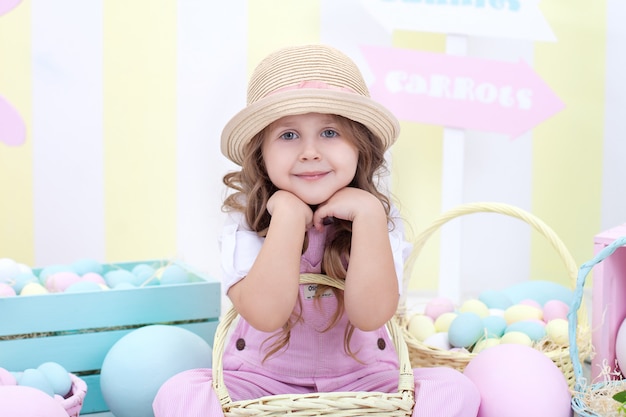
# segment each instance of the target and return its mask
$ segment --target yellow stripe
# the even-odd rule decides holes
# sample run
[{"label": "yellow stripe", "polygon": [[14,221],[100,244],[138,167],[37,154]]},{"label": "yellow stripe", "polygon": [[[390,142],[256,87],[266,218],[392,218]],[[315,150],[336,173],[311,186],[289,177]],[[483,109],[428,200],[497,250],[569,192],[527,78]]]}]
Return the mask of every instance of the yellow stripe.
[{"label": "yellow stripe", "polygon": [[269,1],[248,0],[248,14],[249,18],[248,31],[248,73],[251,73],[255,66],[269,53],[281,47],[300,44],[320,42],[320,4],[319,0],[304,1],[300,0],[277,0]]},{"label": "yellow stripe", "polygon": [[176,13],[176,1],[135,0],[131,2],[120,0],[103,1],[103,29],[104,135],[106,256],[109,261],[130,260],[175,256],[176,248]]},{"label": "yellow stripe", "polygon": [[[602,156],[603,138],[606,26],[606,0],[590,2],[576,2],[575,7],[566,2],[541,2],[542,10],[558,39],[557,43],[538,43],[535,47],[534,67],[537,72],[564,102],[566,107],[562,112],[535,128],[533,134],[533,178],[532,211],[554,229],[568,247],[579,265],[592,257],[593,236],[599,232],[601,221]],[[560,259],[539,234],[533,234],[531,266],[531,277],[545,279],[554,276],[556,281],[567,284]]]},{"label": "yellow stripe", "polygon": [[0,258],[9,258],[34,267],[34,228],[32,146],[32,136],[30,130],[32,117],[31,48],[31,5],[29,0],[23,2],[7,14],[0,17],[0,94],[18,110],[27,125],[27,140],[22,146],[13,147],[0,142]]},{"label": "yellow stripe", "polygon": [[[399,203],[401,212],[411,230],[409,230],[409,237],[423,229],[441,212],[441,192],[443,127],[402,121],[400,138],[392,148],[392,190]],[[438,289],[439,251],[439,236],[435,233],[424,247],[416,263],[410,281],[410,289],[430,290]],[[422,33],[403,31],[395,31],[393,37],[393,46],[398,48],[417,49],[422,51],[445,52],[446,39],[444,35]]]}]

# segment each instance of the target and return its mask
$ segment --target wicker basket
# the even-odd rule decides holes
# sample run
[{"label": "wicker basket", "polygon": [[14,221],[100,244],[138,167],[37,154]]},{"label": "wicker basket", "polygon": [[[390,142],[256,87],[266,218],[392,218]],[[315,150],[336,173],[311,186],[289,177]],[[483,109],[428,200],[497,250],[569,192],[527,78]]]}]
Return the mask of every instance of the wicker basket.
[{"label": "wicker basket", "polygon": [[[563,243],[553,230],[542,221],[533,215],[519,208],[503,203],[487,202],[463,204],[443,213],[434,220],[415,240],[413,250],[406,264],[403,297],[400,301],[397,317],[408,347],[412,367],[429,367],[446,366],[462,371],[476,354],[458,351],[443,350],[426,345],[414,337],[408,330],[408,322],[410,318],[406,308],[406,297],[411,270],[423,247],[431,235],[447,222],[458,217],[474,213],[498,213],[519,219],[527,223],[543,235],[559,254],[564,263],[573,288],[576,280],[577,266],[571,255]],[[570,359],[569,349],[565,347],[557,347],[543,351],[560,369],[566,378],[571,390],[575,381],[573,367]],[[581,310],[580,326],[577,332],[579,336],[580,355],[587,357],[591,352],[591,346],[586,314]]]},{"label": "wicker basket", "polygon": [[[328,392],[297,395],[290,394],[267,396],[252,400],[232,402],[224,382],[222,358],[228,331],[238,314],[232,308],[222,319],[216,331],[213,352],[213,386],[221,402],[225,416],[283,416],[287,414],[295,416],[379,416],[384,417],[411,416],[414,404],[414,379],[407,349],[400,330],[393,319],[388,324],[388,329],[399,356],[399,378],[398,393],[368,392]],[[329,285],[344,290],[344,282],[319,274],[302,274],[300,280],[301,284],[314,283]]]},{"label": "wicker basket", "polygon": [[66,398],[61,401],[61,404],[66,411],[69,417],[78,417],[80,413],[87,391],[87,387],[86,382],[77,376],[70,373],[72,384],[70,395]]},{"label": "wicker basket", "polygon": [[[617,409],[618,403],[611,398],[613,393],[626,390],[626,380],[609,380],[607,375],[607,380],[589,385],[583,374],[583,369],[580,361],[579,346],[580,341],[575,332],[570,331],[569,335],[570,345],[570,355],[575,377],[575,384],[572,399],[572,409],[581,417],[609,417],[621,415]],[[577,312],[582,305],[583,293],[586,278],[592,268],[615,252],[619,247],[626,246],[626,236],[617,239],[597,253],[595,257],[581,266],[578,272],[576,287],[574,294],[574,298],[568,318],[570,330],[578,327],[578,316]],[[612,413],[606,409],[612,406],[616,407]]]}]

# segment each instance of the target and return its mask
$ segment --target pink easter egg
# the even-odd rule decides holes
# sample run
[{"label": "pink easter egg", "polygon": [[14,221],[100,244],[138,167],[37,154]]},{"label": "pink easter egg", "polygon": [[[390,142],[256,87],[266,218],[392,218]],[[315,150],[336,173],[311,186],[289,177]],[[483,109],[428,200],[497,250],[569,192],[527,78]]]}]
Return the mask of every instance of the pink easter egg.
[{"label": "pink easter egg", "polygon": [[13,287],[5,283],[0,283],[0,297],[8,297],[15,296],[16,294],[15,289],[14,291]]},{"label": "pink easter egg", "polygon": [[63,406],[51,396],[38,389],[27,386],[10,385],[0,386],[0,415],[5,416],[25,417],[32,416],[61,417],[68,417],[68,414]]},{"label": "pink easter egg", "polygon": [[0,386],[5,385],[17,385],[17,381],[14,375],[9,371],[3,368],[0,368]]},{"label": "pink easter egg", "polygon": [[523,299],[518,302],[518,304],[531,306],[536,308],[541,309],[542,307],[540,303],[533,299]]},{"label": "pink easter egg", "polygon": [[558,318],[567,320],[567,316],[569,311],[569,305],[564,302],[560,300],[555,299],[553,300],[549,300],[545,303],[543,308],[544,314],[544,320],[546,323],[554,319]]},{"label": "pink easter egg", "polygon": [[425,307],[424,314],[430,317],[435,320],[442,314],[448,312],[454,312],[455,308],[453,301],[445,297],[438,297],[429,301]]},{"label": "pink easter egg", "polygon": [[73,272],[57,272],[52,274],[46,279],[45,286],[48,291],[53,292],[62,292],[66,290],[66,288],[75,283],[80,281],[81,277],[77,274]]},{"label": "pink easter egg", "polygon": [[571,417],[571,397],[566,378],[554,362],[545,354],[531,347],[517,344],[500,344],[481,351],[470,361],[463,372],[477,387],[482,397],[477,417],[523,417],[534,416]]},{"label": "pink easter egg", "polygon": [[100,274],[93,272],[89,272],[82,275],[81,280],[84,281],[94,282],[99,284],[106,285],[106,281],[104,279]]}]

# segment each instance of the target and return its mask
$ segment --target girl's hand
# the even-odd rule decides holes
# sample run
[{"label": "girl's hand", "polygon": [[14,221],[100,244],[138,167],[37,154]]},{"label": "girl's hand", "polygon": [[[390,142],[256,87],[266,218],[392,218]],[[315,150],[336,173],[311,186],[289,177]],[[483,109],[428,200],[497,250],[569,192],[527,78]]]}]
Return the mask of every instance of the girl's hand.
[{"label": "girl's hand", "polygon": [[386,222],[384,208],[379,200],[372,194],[364,190],[351,187],[347,187],[338,191],[325,202],[321,204],[313,214],[313,226],[318,229],[323,229],[324,219],[332,217],[353,222],[357,217],[374,215],[382,219]]},{"label": "girl's hand", "polygon": [[313,213],[310,207],[296,196],[296,195],[290,192],[282,190],[278,190],[269,198],[267,205],[267,210],[273,217],[275,213],[280,215],[299,216],[299,215],[304,216],[306,228],[310,227],[313,222]]}]

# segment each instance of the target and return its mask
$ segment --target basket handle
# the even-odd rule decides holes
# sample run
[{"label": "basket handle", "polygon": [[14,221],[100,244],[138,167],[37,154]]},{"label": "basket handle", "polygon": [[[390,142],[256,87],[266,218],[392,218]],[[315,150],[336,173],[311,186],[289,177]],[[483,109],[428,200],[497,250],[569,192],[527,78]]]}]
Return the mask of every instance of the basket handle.
[{"label": "basket handle", "polygon": [[[212,370],[213,386],[223,407],[232,402],[226,386],[224,382],[223,365],[223,357],[227,335],[232,324],[238,315],[234,308],[230,308],[218,325],[216,330],[212,355]],[[413,371],[410,362],[408,348],[403,338],[401,330],[392,318],[387,324],[387,328],[399,358],[399,379],[398,392],[414,391],[414,384]],[[344,291],[345,285],[345,281],[320,274],[314,274],[309,273],[300,275],[300,284],[321,284],[331,286]]]},{"label": "basket handle", "polygon": [[565,266],[567,273],[570,278],[570,284],[573,289],[576,286],[577,266],[571,254],[563,242],[549,226],[540,219],[532,214],[518,207],[504,203],[494,202],[479,202],[475,203],[468,203],[457,206],[441,214],[423,231],[419,234],[413,243],[413,248],[411,253],[405,264],[403,284],[403,292],[399,305],[403,310],[405,306],[409,283],[414,264],[426,242],[434,232],[438,230],[444,224],[453,219],[464,215],[476,213],[496,213],[505,215],[519,219],[527,223],[543,235],[546,239],[555,249],[561,258]]},{"label": "basket handle", "polygon": [[583,264],[578,271],[577,280],[573,299],[568,316],[568,334],[570,346],[570,355],[573,366],[575,378],[575,392],[582,392],[581,378],[583,375],[583,370],[580,362],[576,336],[576,330],[578,323],[578,314],[575,314],[581,306],[584,293],[584,287],[586,278],[593,267],[607,258],[615,252],[619,248],[626,245],[626,235],[615,240],[600,251],[590,260]]}]

